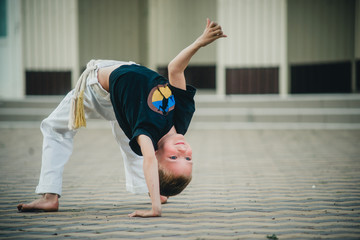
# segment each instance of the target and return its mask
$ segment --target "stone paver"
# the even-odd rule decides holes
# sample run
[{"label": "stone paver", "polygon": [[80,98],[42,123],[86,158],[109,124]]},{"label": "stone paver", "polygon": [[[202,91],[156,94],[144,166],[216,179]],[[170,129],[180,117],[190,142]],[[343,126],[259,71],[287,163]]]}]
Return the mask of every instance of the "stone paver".
[{"label": "stone paver", "polygon": [[127,214],[138,209],[146,209],[150,207],[150,201],[146,195],[133,195],[125,191],[123,168],[120,152],[109,129],[82,129],[75,138],[74,153],[65,169],[60,211],[55,213],[18,213],[16,207],[19,202],[28,202],[38,197],[33,193],[38,179],[40,167],[42,137],[39,129],[0,129],[0,239],[262,239],[270,239],[276,236],[280,239],[360,239],[360,130],[192,130],[186,135],[194,150],[194,178],[189,187],[180,195],[170,199],[168,204],[163,206],[163,217],[150,219],[128,218]]}]

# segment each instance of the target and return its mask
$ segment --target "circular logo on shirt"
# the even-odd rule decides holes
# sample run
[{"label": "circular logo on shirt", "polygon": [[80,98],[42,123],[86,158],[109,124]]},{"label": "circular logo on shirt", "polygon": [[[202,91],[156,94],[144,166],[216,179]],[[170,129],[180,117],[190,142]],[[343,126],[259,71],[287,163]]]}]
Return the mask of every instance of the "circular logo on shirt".
[{"label": "circular logo on shirt", "polygon": [[169,111],[173,110],[175,106],[175,100],[170,89],[167,84],[163,85],[158,85],[151,90],[148,97],[148,105],[150,109],[158,113],[163,115],[167,115]]}]

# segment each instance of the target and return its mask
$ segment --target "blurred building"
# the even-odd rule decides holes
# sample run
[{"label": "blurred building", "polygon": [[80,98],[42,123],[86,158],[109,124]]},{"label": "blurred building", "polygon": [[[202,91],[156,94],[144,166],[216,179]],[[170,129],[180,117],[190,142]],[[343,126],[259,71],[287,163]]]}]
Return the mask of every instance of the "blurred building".
[{"label": "blurred building", "polygon": [[22,98],[28,95],[61,95],[70,90],[90,59],[104,59],[131,60],[145,65],[166,75],[166,67],[169,61],[183,48],[192,42],[203,31],[207,17],[220,23],[228,37],[200,51],[192,60],[186,72],[188,82],[205,91],[223,96],[229,94],[276,94],[283,95],[301,93],[351,93],[360,91],[360,0],[0,0],[0,98]]}]

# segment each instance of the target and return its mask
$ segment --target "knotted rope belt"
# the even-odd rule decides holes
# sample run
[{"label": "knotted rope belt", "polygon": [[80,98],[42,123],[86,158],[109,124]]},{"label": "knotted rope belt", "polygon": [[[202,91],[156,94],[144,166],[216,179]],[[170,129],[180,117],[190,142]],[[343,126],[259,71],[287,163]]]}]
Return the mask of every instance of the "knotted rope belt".
[{"label": "knotted rope belt", "polygon": [[[116,65],[129,65],[136,64],[135,62],[129,61],[128,62],[111,60],[104,60],[98,59],[100,60],[92,60],[88,63],[85,71],[81,75],[79,79],[76,84],[73,95],[71,101],[70,110],[70,114],[69,118],[68,127],[70,130],[74,130],[86,125],[85,113],[84,108],[84,93],[87,79],[90,77],[89,79],[96,78],[96,69]],[[92,85],[95,87],[96,85]]]},{"label": "knotted rope belt", "polygon": [[86,125],[85,113],[84,108],[84,94],[86,83],[86,81],[89,76],[92,77],[96,77],[95,75],[95,71],[93,70],[96,70],[98,61],[94,60],[92,60],[87,64],[86,69],[81,75],[79,79],[76,84],[73,95],[71,101],[70,109],[70,113],[68,125],[69,130],[74,130]]}]

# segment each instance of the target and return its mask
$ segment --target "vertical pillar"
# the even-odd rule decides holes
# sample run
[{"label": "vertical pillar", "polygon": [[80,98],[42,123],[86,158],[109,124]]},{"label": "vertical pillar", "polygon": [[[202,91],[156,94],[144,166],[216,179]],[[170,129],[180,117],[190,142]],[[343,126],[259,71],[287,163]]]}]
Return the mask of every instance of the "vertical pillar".
[{"label": "vertical pillar", "polygon": [[217,52],[216,71],[216,95],[221,98],[225,97],[226,93],[226,67],[224,61],[224,50],[223,41],[219,41],[215,44],[217,44]]},{"label": "vertical pillar", "polygon": [[157,12],[156,12],[160,6],[160,4],[158,4],[158,0],[149,0],[148,5],[148,19],[146,27],[148,29],[147,34],[147,40],[148,38],[147,45],[148,49],[147,56],[147,66],[151,69],[156,70],[157,58],[157,50],[156,52],[157,46],[157,35],[155,31],[158,24],[157,17]]},{"label": "vertical pillar", "polygon": [[354,57],[351,64],[352,65],[351,68],[351,92],[354,93],[357,91],[356,86],[356,75],[357,77],[356,68],[356,62],[355,57]]},{"label": "vertical pillar", "polygon": [[[226,41],[217,41],[216,44],[217,44],[216,49],[216,95],[221,98],[225,97],[226,95],[226,72],[225,67],[226,69],[225,62],[225,45]],[[224,4],[226,3],[222,0],[219,0],[216,2],[217,6],[217,12],[218,20],[220,24],[225,24],[225,19],[226,9],[224,9]]]},{"label": "vertical pillar", "polygon": [[16,1],[12,1],[8,0],[7,2],[10,8],[9,10],[9,14],[8,18],[12,26],[9,30],[10,38],[9,37],[10,48],[10,52],[9,59],[11,59],[10,64],[11,78],[8,78],[12,81],[10,93],[11,91],[13,95],[10,97],[19,98],[23,98],[25,94],[24,74],[23,67],[22,42],[22,31],[21,16],[22,2],[18,0]]},{"label": "vertical pillar", "polygon": [[75,86],[77,81],[80,76],[80,58],[79,37],[79,13],[78,9],[79,5],[78,0],[74,0],[70,3],[73,5],[69,8],[71,9],[73,18],[72,17],[73,25],[71,32],[72,30],[73,37],[72,41],[73,41],[72,45],[73,49],[72,54],[73,61],[72,62],[74,63],[72,67],[72,77],[71,75],[72,86]]},{"label": "vertical pillar", "polygon": [[21,8],[22,0],[7,0],[4,5],[5,17],[5,22],[6,26],[2,37],[0,37],[0,71],[2,75],[0,79],[0,97],[3,98],[15,99],[24,97],[24,91],[25,87],[24,82],[23,64],[22,49],[22,35]]},{"label": "vertical pillar", "polygon": [[281,17],[282,15],[281,24],[281,51],[280,64],[279,85],[279,92],[281,97],[285,98],[288,96],[289,92],[289,82],[290,76],[288,58],[288,52],[287,21],[287,0],[281,0]]},{"label": "vertical pillar", "polygon": [[357,74],[359,74],[356,70],[356,59],[360,57],[360,43],[359,45],[360,37],[360,0],[356,0],[354,4],[355,4],[354,9],[354,52],[352,62],[352,70],[351,89],[354,94],[358,89],[357,88]]},{"label": "vertical pillar", "polygon": [[151,10],[149,7],[149,0],[141,0],[137,3],[139,4],[138,9],[139,7],[139,27],[138,25],[139,33],[139,63],[145,66],[149,66],[148,47],[149,29],[152,29],[147,25],[149,22],[149,11]]}]

